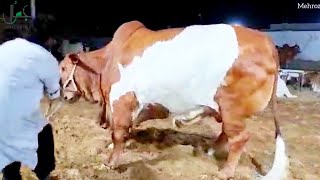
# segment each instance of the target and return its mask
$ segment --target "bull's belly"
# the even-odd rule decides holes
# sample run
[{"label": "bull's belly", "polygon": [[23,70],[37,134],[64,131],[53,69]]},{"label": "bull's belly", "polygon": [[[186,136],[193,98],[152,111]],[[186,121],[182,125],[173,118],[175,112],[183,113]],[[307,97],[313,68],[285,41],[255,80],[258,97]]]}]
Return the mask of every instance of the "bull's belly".
[{"label": "bull's belly", "polygon": [[217,105],[214,101],[214,96],[217,90],[222,83],[227,72],[232,66],[238,55],[238,44],[236,34],[231,26],[219,25],[213,26],[193,26],[187,28],[172,40],[163,42],[159,42],[145,50],[142,56],[138,56],[133,59],[132,63],[125,68],[119,65],[120,75],[120,81],[114,84],[111,89],[110,96],[110,103],[126,93],[131,91],[135,93],[140,104],[154,103],[160,103],[174,113],[180,113],[200,105],[208,106],[217,110]]},{"label": "bull's belly", "polygon": [[[168,109],[171,113],[182,113],[188,111],[197,107],[201,105],[207,106],[217,110],[218,112],[218,107],[217,103],[213,100],[214,91],[212,91],[211,96],[207,97],[198,97],[197,101],[193,99],[188,97],[187,93],[183,94],[183,93],[176,94],[172,93],[165,94],[158,94],[157,98],[155,98],[151,100],[147,100],[143,97],[138,94],[137,97],[139,102],[143,104],[153,103],[157,103],[162,105]],[[195,96],[197,94],[195,93],[191,95]]]},{"label": "bull's belly", "polygon": [[199,74],[195,76],[188,78],[181,79],[177,78],[173,79],[173,83],[159,82],[154,82],[148,86],[145,82],[144,84],[138,87],[134,90],[136,96],[138,100],[141,104],[156,103],[160,104],[167,108],[170,112],[175,113],[181,113],[187,111],[196,107],[197,106],[202,105],[217,109],[218,105],[214,100],[214,96],[218,87],[220,84],[218,81],[211,78],[211,82],[205,80],[209,78],[205,78]]}]

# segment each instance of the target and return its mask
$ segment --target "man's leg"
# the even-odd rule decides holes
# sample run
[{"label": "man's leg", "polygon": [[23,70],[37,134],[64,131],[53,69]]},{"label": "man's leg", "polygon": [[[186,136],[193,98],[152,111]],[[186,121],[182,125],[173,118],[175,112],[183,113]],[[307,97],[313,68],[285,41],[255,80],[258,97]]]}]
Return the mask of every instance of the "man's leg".
[{"label": "man's leg", "polygon": [[55,168],[55,164],[54,145],[54,140],[53,135],[52,128],[50,124],[47,124],[39,134],[38,137],[38,144],[39,146],[37,151],[38,157],[38,162],[34,170],[34,171],[39,179],[39,180],[43,180],[48,179],[50,174]]},{"label": "man's leg", "polygon": [[21,163],[19,162],[14,162],[8,165],[2,170],[3,176],[2,180],[22,180],[22,177],[20,173]]}]

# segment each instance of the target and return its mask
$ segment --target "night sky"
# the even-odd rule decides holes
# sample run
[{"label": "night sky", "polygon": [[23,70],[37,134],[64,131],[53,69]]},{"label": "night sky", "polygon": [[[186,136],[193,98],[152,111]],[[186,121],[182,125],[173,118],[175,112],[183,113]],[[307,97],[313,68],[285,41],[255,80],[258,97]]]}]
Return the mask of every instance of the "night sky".
[{"label": "night sky", "polygon": [[[123,23],[132,20],[138,20],[145,24],[149,29],[158,29],[165,28],[169,26],[174,27],[184,26],[194,24],[226,23],[239,22],[246,26],[259,29],[262,28],[268,28],[269,24],[274,23],[281,23],[285,22],[290,23],[320,22],[320,9],[314,9],[302,10],[297,8],[297,3],[307,2],[313,3],[318,1],[288,0],[254,0],[250,1],[232,0],[211,1],[203,0],[190,0],[192,1],[173,0],[169,1],[165,0],[161,0],[145,1],[149,3],[143,3],[143,1],[121,0],[116,1],[96,0],[70,0],[37,0],[37,11],[43,13],[51,13],[56,17],[58,26],[63,28],[58,29],[61,31],[83,35],[112,36],[113,32]],[[16,0],[25,2],[30,0]],[[15,0],[5,0],[10,2]],[[198,16],[201,12],[201,18]]]}]

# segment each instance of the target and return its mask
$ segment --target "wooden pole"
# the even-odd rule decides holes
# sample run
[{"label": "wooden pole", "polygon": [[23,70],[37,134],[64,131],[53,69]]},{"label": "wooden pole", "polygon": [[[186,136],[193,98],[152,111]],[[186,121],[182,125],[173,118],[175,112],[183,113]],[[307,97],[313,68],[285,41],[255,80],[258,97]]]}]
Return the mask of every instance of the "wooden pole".
[{"label": "wooden pole", "polygon": [[33,23],[36,18],[36,7],[35,0],[30,0],[31,13],[32,21]]}]

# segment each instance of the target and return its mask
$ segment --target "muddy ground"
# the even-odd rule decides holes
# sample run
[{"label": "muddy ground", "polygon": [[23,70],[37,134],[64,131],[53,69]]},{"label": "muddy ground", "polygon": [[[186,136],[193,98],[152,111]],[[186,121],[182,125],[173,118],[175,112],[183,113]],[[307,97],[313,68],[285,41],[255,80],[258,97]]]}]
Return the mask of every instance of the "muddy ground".
[{"label": "muddy ground", "polygon": [[[99,179],[108,180],[128,179],[133,180],[160,180],[164,179],[171,180],[194,180],[198,179],[207,180],[217,179],[218,168],[223,161],[218,161],[213,157],[196,153],[193,146],[199,145],[205,149],[211,144],[211,136],[219,134],[221,126],[210,119],[206,119],[201,123],[178,129],[173,128],[170,120],[156,120],[143,123],[135,133],[134,140],[128,145],[121,161],[122,165],[117,170],[110,170],[102,164],[108,157],[110,152],[107,148],[111,141],[110,134],[107,130],[101,129],[95,122],[98,112],[97,106],[82,101],[72,105],[66,105],[58,113],[54,125],[56,148],[57,168],[52,174],[56,179],[71,180]],[[296,99],[279,99],[279,111],[281,122],[281,129],[285,140],[290,162],[290,168],[289,179],[315,180],[320,178],[320,158],[319,154],[320,148],[320,98],[309,91],[299,92],[292,92],[300,97]],[[246,152],[242,155],[235,179],[244,180],[257,178],[257,171],[251,160],[252,155],[262,166],[263,171],[269,170],[272,162],[275,144],[274,139],[274,126],[270,107],[261,113],[247,121],[248,128],[252,134],[252,138],[247,145]],[[36,179],[29,170],[23,169],[24,178],[30,180]]]}]

